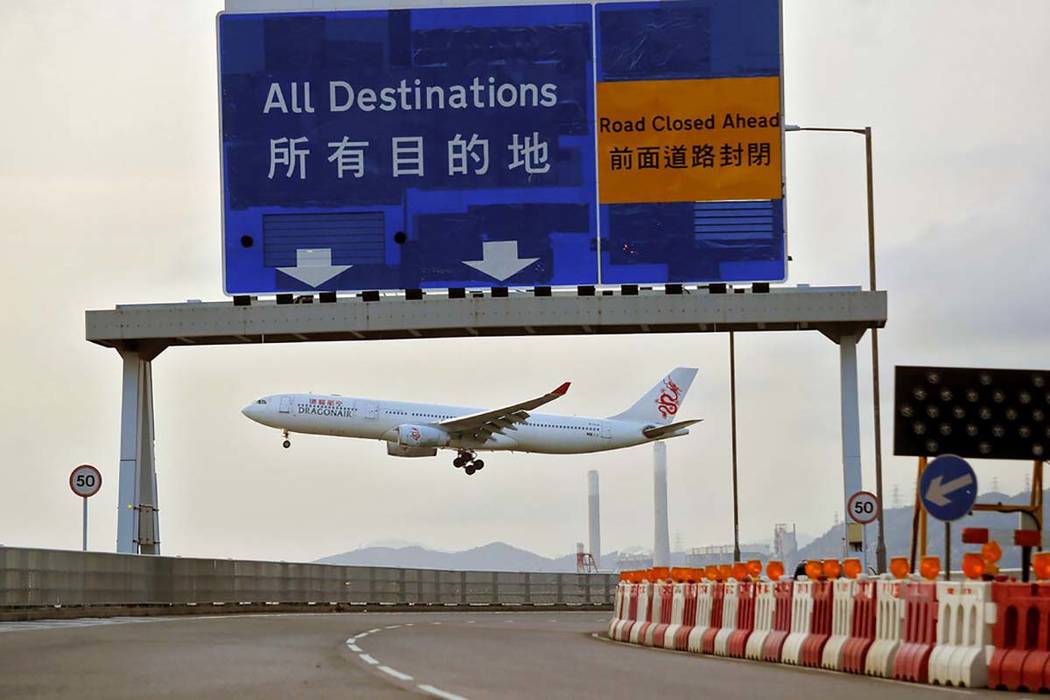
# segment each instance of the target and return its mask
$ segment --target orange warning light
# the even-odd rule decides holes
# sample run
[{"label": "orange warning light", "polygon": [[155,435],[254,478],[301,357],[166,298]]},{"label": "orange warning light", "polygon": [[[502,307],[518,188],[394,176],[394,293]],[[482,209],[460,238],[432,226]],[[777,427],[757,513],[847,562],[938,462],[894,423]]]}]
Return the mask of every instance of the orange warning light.
[{"label": "orange warning light", "polygon": [[760,576],[762,572],[762,564],[760,560],[755,559],[747,561],[747,568],[749,573],[752,577],[756,578]]},{"label": "orange warning light", "polygon": [[863,566],[860,560],[855,558],[845,559],[843,563],[843,570],[846,577],[850,579],[855,579],[863,572]]},{"label": "orange warning light", "polygon": [[842,572],[842,566],[839,561],[832,559],[823,561],[822,572],[824,577],[830,579],[838,578]]},{"label": "orange warning light", "polygon": [[719,573],[718,566],[714,565],[708,565],[705,570],[705,575],[708,580],[713,581],[719,581]]},{"label": "orange warning light", "polygon": [[727,581],[732,575],[732,566],[729,564],[719,564],[718,567],[719,576],[721,581]]},{"label": "orange warning light", "polygon": [[1050,552],[1035,553],[1032,558],[1032,566],[1037,579],[1042,580],[1050,579]]},{"label": "orange warning light", "polygon": [[651,576],[653,581],[666,580],[670,579],[670,569],[667,567],[655,567],[650,570]]},{"label": "orange warning light", "polygon": [[747,564],[740,562],[736,562],[731,566],[732,577],[739,581],[742,581],[748,578],[749,574],[749,568]]},{"label": "orange warning light", "polygon": [[808,560],[805,565],[805,573],[808,578],[813,579],[820,579],[822,572],[822,562],[819,560]]},{"label": "orange warning light", "polygon": [[908,559],[905,557],[895,557],[891,559],[890,570],[893,576],[897,579],[903,579],[907,577],[910,572],[910,565]]},{"label": "orange warning light", "polygon": [[982,546],[981,555],[985,562],[990,563],[996,563],[1002,558],[1002,550],[999,544],[995,540],[990,540]]},{"label": "orange warning light", "polygon": [[966,577],[970,579],[980,579],[985,571],[985,563],[983,558],[978,553],[965,553],[962,562],[962,569]]},{"label": "orange warning light", "polygon": [[922,557],[920,565],[920,575],[927,580],[931,581],[936,579],[941,571],[939,557],[933,556]]},{"label": "orange warning light", "polygon": [[766,570],[767,575],[771,580],[776,581],[780,579],[784,575],[785,571],[783,562],[770,560],[767,565]]}]

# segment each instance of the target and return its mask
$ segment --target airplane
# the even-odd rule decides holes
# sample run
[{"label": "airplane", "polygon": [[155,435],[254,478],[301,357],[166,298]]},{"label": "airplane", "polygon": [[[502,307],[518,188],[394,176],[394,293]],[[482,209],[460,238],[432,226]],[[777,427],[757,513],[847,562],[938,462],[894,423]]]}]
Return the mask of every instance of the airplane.
[{"label": "airplane", "polygon": [[262,397],[241,410],[252,421],[283,431],[283,448],[290,448],[290,433],[341,436],[386,441],[388,455],[407,458],[436,456],[438,449],[456,450],[453,466],[471,475],[484,468],[485,462],[477,457],[479,452],[512,451],[548,454],[579,454],[613,450],[689,434],[688,428],[703,419],[674,422],[698,369],[678,367],[668,374],[629,409],[607,418],[576,417],[534,413],[532,411],[565,395],[570,385],[567,381],[550,392],[536,398],[493,410],[441,405],[387,401],[331,395],[299,394],[279,394]]}]

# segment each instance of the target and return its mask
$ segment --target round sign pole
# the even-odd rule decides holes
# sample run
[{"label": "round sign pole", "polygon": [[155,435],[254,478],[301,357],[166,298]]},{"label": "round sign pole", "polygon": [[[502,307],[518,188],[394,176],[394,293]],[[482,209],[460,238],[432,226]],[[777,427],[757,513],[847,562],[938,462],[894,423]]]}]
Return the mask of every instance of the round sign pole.
[{"label": "round sign pole", "polygon": [[87,552],[88,498],[96,494],[101,489],[102,478],[98,469],[91,465],[83,464],[75,468],[71,473],[69,479],[69,485],[74,494],[82,498],[82,550]]}]

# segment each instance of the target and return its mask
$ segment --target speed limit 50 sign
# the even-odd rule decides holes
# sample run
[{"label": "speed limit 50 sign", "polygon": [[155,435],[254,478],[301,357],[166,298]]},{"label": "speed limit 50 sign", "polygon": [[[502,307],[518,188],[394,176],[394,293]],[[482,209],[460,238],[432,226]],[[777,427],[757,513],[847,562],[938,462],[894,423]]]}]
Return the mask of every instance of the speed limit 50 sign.
[{"label": "speed limit 50 sign", "polygon": [[101,487],[102,479],[100,472],[94,466],[85,464],[77,467],[72,471],[69,480],[70,487],[76,495],[86,498],[95,495]]},{"label": "speed limit 50 sign", "polygon": [[875,494],[867,491],[858,491],[851,495],[847,504],[847,513],[849,518],[854,522],[862,524],[868,524],[875,521],[878,518],[880,506],[878,498]]}]

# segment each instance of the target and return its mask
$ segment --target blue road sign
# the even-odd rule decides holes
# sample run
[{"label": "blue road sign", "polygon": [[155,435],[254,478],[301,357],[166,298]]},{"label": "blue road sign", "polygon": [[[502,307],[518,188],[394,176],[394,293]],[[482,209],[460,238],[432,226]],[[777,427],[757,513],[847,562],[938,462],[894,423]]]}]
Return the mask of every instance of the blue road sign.
[{"label": "blue road sign", "polygon": [[927,512],[935,518],[944,521],[954,521],[969,513],[975,504],[977,493],[977,480],[974,470],[964,459],[954,455],[943,455],[931,461],[923,472],[919,486],[920,499]]},{"label": "blue road sign", "polygon": [[680,0],[657,2],[298,13],[219,14],[218,28],[222,154],[224,285],[227,294],[336,290],[774,280],[786,278],[782,188],[779,0]]}]

